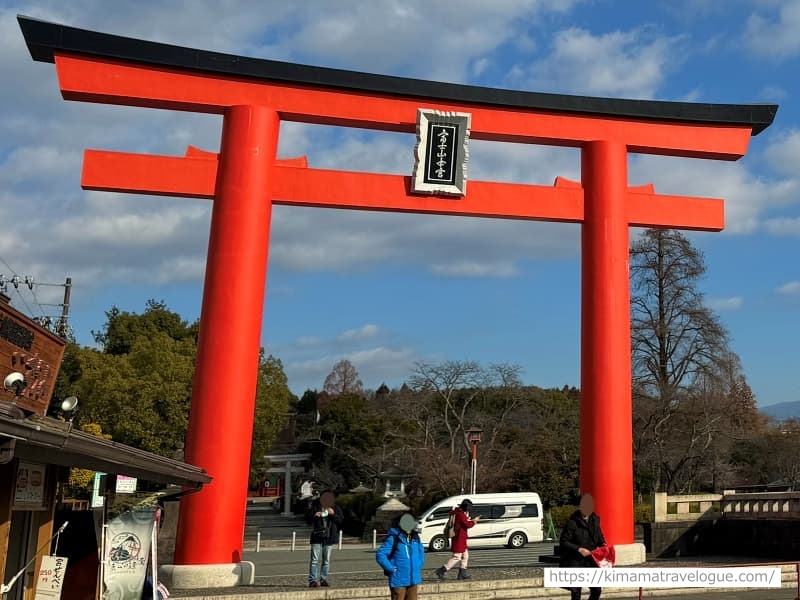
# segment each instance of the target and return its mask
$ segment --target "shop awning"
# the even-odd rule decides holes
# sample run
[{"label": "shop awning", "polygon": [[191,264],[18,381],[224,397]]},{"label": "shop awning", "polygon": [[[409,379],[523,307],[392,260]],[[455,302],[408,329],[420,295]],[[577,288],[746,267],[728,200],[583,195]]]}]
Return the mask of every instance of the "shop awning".
[{"label": "shop awning", "polygon": [[24,460],[41,463],[80,468],[111,474],[130,476],[156,483],[195,487],[210,482],[212,478],[201,468],[173,459],[105,439],[71,428],[71,424],[48,417],[17,418],[0,413],[0,443],[3,447],[6,460],[11,456]]}]

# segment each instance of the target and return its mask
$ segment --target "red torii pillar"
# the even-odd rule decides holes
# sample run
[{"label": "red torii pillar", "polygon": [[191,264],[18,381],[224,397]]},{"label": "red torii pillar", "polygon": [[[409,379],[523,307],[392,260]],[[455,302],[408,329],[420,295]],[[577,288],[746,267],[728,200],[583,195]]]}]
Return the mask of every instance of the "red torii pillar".
[{"label": "red torii pillar", "polygon": [[[625,200],[627,181],[627,150],[623,142],[606,140],[588,142],[582,149],[582,177],[585,207],[582,235],[581,419],[580,474],[581,491],[592,493],[610,543],[632,543],[634,539],[632,430],[629,252],[629,223]],[[611,486],[630,493],[607,493]]]},{"label": "red torii pillar", "polygon": [[[633,543],[630,321],[628,266],[628,226],[653,226],[719,231],[724,223],[722,200],[656,195],[651,187],[627,187],[628,152],[733,160],[744,155],[750,136],[771,124],[776,108],[770,105],[715,105],[602,99],[513,92],[386,77],[236,57],[130,39],[19,18],[33,58],[55,63],[64,99],[224,114],[221,155],[191,151],[184,157],[152,156],[89,150],[85,153],[82,186],[91,189],[214,199],[198,353],[186,454],[187,461],[204,467],[214,478],[212,484],[182,500],[175,561],[186,566],[240,563],[259,339],[267,261],[271,203],[278,204],[582,223],[581,489],[593,493],[608,541],[619,546]],[[467,194],[458,199],[410,194],[410,177],[315,169],[275,159],[280,119],[414,133],[419,107],[446,112],[469,112],[472,116],[471,139],[570,146],[581,148],[582,186],[558,180],[554,187],[470,180]],[[219,381],[224,381],[225,408],[219,408]]]}]

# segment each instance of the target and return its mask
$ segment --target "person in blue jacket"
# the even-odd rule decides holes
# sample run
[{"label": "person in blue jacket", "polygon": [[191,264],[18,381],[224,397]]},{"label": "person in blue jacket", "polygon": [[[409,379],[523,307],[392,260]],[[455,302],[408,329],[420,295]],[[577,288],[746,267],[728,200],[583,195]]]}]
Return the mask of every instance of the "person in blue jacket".
[{"label": "person in blue jacket", "polygon": [[386,539],[376,552],[376,559],[389,579],[388,583],[390,590],[391,600],[417,600],[418,592],[418,586],[422,581],[422,572],[425,550],[416,531],[416,520],[411,514],[407,513],[400,517],[398,524],[390,529]]}]

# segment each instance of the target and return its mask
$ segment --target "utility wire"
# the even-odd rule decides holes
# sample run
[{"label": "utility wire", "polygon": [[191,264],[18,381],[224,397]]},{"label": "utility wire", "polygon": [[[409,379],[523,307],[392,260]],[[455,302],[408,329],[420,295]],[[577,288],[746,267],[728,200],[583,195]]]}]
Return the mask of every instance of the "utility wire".
[{"label": "utility wire", "polygon": [[0,258],[0,262],[1,262],[16,276],[18,275],[14,269],[1,257]]},{"label": "utility wire", "polygon": [[[10,281],[13,284],[18,296],[26,308],[29,315],[33,315],[34,311],[22,295],[19,289],[19,284],[23,282],[28,287],[33,299],[41,314],[36,320],[40,320],[49,330],[52,323],[51,317],[45,314],[44,306],[58,306],[62,307],[62,313],[58,319],[58,334],[64,337],[66,331],[69,326],[67,321],[69,308],[69,294],[71,286],[71,278],[67,278],[65,284],[60,284],[44,282],[36,282],[33,277],[27,276],[23,279],[9,263],[0,256],[0,261],[12,274]],[[40,303],[34,290],[34,286],[65,287],[64,302],[59,304]],[[9,281],[0,273],[0,291],[5,292]]]},{"label": "utility wire", "polygon": [[[15,287],[17,294],[22,301],[28,311],[29,314],[33,314],[34,312],[28,304],[22,295],[18,288],[18,284],[20,277],[16,271],[0,256],[0,261],[12,272],[14,277],[17,284]],[[40,312],[44,312],[40,308]]]},{"label": "utility wire", "polygon": [[[28,314],[33,314],[34,312],[30,307],[27,302],[24,298],[19,290],[19,288],[15,288],[17,293],[17,294],[22,301],[28,311]],[[40,311],[43,312],[41,309],[40,307]]]}]

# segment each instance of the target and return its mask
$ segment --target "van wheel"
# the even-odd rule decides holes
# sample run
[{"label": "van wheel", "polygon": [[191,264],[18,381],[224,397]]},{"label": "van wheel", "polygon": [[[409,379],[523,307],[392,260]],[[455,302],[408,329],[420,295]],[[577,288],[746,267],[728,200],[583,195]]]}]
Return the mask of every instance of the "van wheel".
[{"label": "van wheel", "polygon": [[509,539],[508,546],[511,548],[518,549],[523,547],[527,543],[527,539],[526,535],[522,532],[515,532],[511,534]]},{"label": "van wheel", "polygon": [[431,551],[438,552],[446,550],[448,546],[448,542],[446,538],[442,535],[435,535],[431,540],[429,546]]}]

